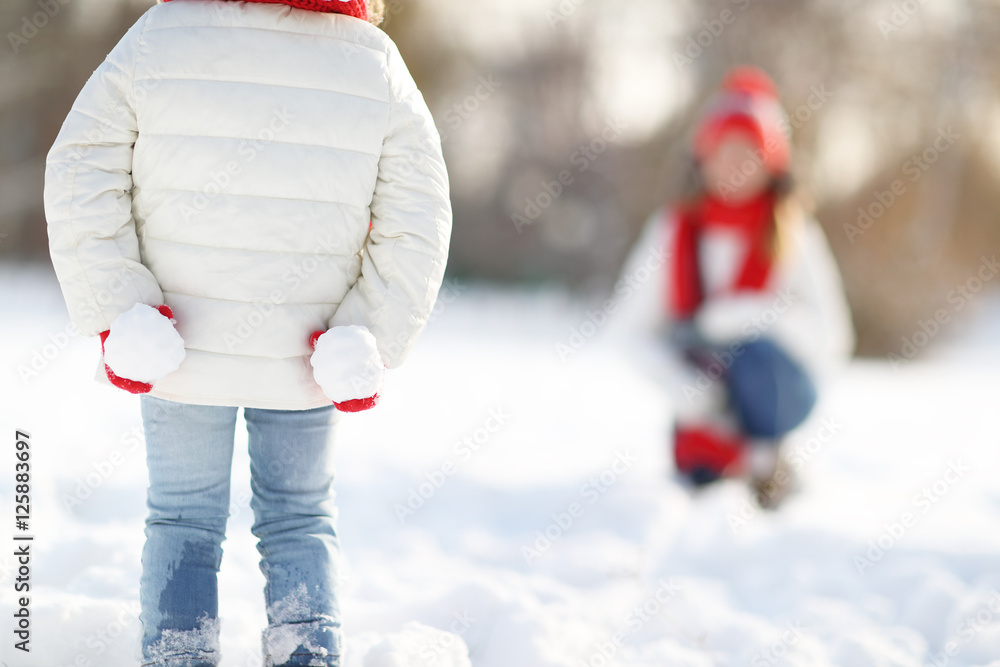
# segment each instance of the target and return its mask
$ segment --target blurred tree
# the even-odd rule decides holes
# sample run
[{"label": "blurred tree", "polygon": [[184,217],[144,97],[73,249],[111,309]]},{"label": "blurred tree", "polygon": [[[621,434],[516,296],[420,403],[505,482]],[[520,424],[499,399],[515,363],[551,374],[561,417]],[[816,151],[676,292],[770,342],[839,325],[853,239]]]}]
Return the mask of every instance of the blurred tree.
[{"label": "blurred tree", "polygon": [[[448,158],[457,169],[453,183],[456,219],[452,268],[465,274],[503,279],[557,279],[573,285],[610,287],[618,265],[650,213],[680,192],[686,180],[688,130],[725,71],[739,63],[757,64],[772,73],[781,88],[796,144],[797,179],[815,206],[841,264],[859,332],[859,353],[898,353],[901,340],[946,303],[949,291],[975,273],[982,258],[1000,248],[1000,229],[993,223],[1000,159],[1000,126],[998,122],[997,35],[1000,5],[982,0],[924,3],[914,0],[714,0],[622,3],[611,0],[552,1],[521,10],[505,49],[452,37],[478,27],[447,19],[395,27],[417,48],[405,54],[411,60],[431,59],[438,80],[449,81],[444,99],[470,92],[481,72],[496,72],[507,85],[447,137]],[[601,133],[601,110],[615,106],[597,80],[613,59],[643,40],[661,39],[661,48],[614,76],[633,78],[636,86],[668,89],[678,101],[657,127],[610,144],[587,172],[576,173],[570,156]],[[550,185],[569,167],[575,179],[549,204]],[[486,2],[467,2],[462,18],[471,18]],[[453,45],[447,59],[434,58],[435,44]],[[661,24],[672,21],[673,33]]]},{"label": "blurred tree", "polygon": [[[682,191],[688,170],[687,144],[691,125],[725,71],[739,62],[756,64],[771,72],[779,84],[794,134],[798,181],[812,198],[843,269],[863,354],[897,352],[902,339],[947,303],[948,294],[1000,246],[1000,229],[994,222],[1000,179],[1000,5],[990,0],[955,0],[937,4],[913,0],[520,0],[387,0],[385,29],[399,45],[438,122],[450,168],[455,214],[451,272],[464,276],[511,281],[556,281],[589,291],[609,291],[624,256],[650,214]],[[47,256],[41,202],[43,159],[77,91],[119,37],[152,2],[146,0],[8,0],[0,5],[5,42],[0,51],[0,230],[0,254]],[[60,7],[51,17],[44,7]]]},{"label": "blurred tree", "polygon": [[3,31],[3,42],[0,47],[0,202],[0,255],[47,258],[47,236],[42,205],[42,197],[45,156],[83,83],[103,60],[107,53],[149,5],[128,0],[55,0],[48,2],[33,0],[5,0],[0,6],[0,25]]}]

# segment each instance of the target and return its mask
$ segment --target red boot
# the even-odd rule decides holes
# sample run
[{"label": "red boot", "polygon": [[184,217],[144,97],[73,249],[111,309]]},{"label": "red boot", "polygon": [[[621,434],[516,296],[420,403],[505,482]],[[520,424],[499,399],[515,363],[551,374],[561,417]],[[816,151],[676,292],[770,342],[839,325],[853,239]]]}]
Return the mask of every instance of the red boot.
[{"label": "red boot", "polygon": [[709,426],[679,426],[675,428],[674,457],[677,470],[699,486],[704,485],[724,477],[737,477],[743,474],[746,466],[747,442],[744,437],[736,433],[727,433]]}]

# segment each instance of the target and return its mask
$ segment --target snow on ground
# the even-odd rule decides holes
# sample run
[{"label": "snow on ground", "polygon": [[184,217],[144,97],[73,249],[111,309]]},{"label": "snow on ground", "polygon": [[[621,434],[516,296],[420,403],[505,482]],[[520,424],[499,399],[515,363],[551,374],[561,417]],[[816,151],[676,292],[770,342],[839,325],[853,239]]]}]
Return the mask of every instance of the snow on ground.
[{"label": "snow on ground", "polygon": [[[406,366],[389,375],[382,404],[373,412],[343,416],[338,437],[340,532],[345,558],[344,611],[349,667],[597,667],[730,666],[1000,666],[1000,410],[996,347],[981,329],[974,349],[992,353],[944,355],[892,369],[887,363],[857,363],[833,386],[791,444],[804,489],[775,514],[757,510],[740,483],[725,483],[693,496],[671,477],[665,444],[671,412],[663,390],[598,335],[564,363],[555,350],[584,320],[584,305],[558,294],[518,292],[448,283],[437,315]],[[64,334],[68,319],[49,269],[0,266],[0,384],[2,449],[0,547],[0,665],[42,667],[137,665],[137,590],[146,480],[137,399],[93,382],[98,342]],[[224,667],[260,666],[259,639],[264,623],[262,585],[250,524],[248,466],[245,446],[237,447],[230,524],[220,582]],[[31,432],[32,456],[31,654],[12,650],[15,566],[12,535],[13,445],[15,428]]]}]

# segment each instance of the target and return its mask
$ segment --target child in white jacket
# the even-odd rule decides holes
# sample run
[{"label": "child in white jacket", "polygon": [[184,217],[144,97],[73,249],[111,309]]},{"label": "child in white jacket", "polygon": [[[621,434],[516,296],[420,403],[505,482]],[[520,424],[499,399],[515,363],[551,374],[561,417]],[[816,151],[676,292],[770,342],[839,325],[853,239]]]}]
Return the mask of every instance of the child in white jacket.
[{"label": "child in white jacket", "polygon": [[646,368],[658,367],[675,400],[674,459],[678,471],[699,486],[722,477],[750,475],[757,481],[761,504],[773,504],[790,489],[790,471],[778,469],[778,449],[784,437],[807,417],[816,402],[818,382],[849,355],[854,343],[849,311],[835,263],[820,226],[797,207],[789,189],[789,129],[772,81],[759,69],[743,67],[732,70],[697,126],[694,141],[693,191],[684,203],[655,212],[624,269],[625,279],[642,276],[642,286],[624,307],[615,329],[633,332],[632,348],[642,353]]},{"label": "child in white jacket", "polygon": [[45,198],[51,255],[73,323],[83,335],[101,335],[105,380],[141,396],[150,482],[140,587],[143,666],[188,667],[219,664],[217,578],[228,510],[230,469],[237,409],[243,408],[248,426],[254,510],[268,618],[263,644],[266,665],[339,665],[342,645],[337,589],[338,544],[334,520],[330,435],[338,411],[365,410],[375,405],[385,369],[401,364],[428,319],[443,277],[452,225],[447,176],[433,119],[393,43],[374,25],[379,11],[362,0],[174,0],[152,7],[127,33],[81,91],[47,159]]}]

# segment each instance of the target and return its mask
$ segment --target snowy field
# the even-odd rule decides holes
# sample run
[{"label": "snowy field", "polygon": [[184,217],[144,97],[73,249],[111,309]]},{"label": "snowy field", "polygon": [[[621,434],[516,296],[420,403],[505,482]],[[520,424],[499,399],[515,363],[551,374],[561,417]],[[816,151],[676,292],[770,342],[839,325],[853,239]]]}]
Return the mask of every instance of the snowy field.
[{"label": "snowy field", "polygon": [[[975,329],[942,333],[962,340],[929,359],[892,369],[887,363],[855,363],[831,388],[790,445],[804,486],[777,514],[756,510],[744,486],[728,482],[693,496],[673,479],[665,444],[671,413],[664,391],[598,334],[565,363],[555,351],[584,320],[584,305],[554,293],[533,294],[449,283],[432,325],[405,366],[391,374],[379,409],[342,418],[338,439],[340,530],[346,566],[343,603],[349,667],[517,667],[850,666],[1000,666],[1000,340],[1000,318],[984,318]],[[65,335],[68,319],[53,277],[44,269],[0,267],[0,433],[7,442],[0,450],[0,664],[8,667],[137,666],[139,568],[146,482],[137,398],[94,383],[98,341]],[[220,584],[224,667],[260,666],[259,635],[265,623],[261,576],[251,528],[246,444],[237,447],[230,523]],[[32,445],[31,654],[14,651],[13,473],[15,429],[30,432]]]}]

